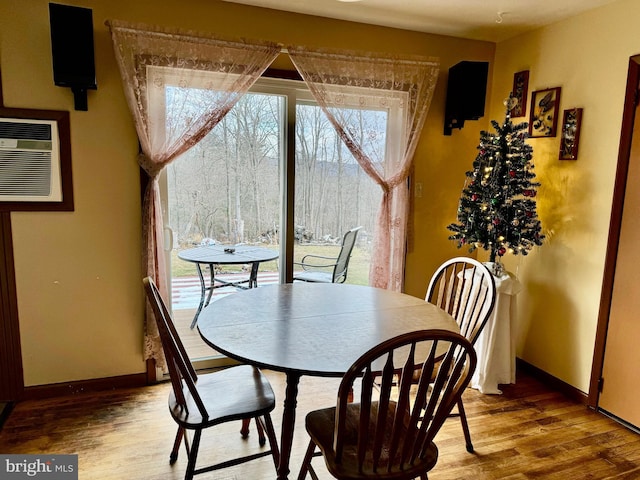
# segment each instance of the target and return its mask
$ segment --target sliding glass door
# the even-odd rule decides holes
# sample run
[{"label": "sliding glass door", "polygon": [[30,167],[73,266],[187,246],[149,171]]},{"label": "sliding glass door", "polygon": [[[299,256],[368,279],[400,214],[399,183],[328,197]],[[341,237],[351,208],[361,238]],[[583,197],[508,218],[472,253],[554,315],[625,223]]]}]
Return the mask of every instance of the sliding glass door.
[{"label": "sliding glass door", "polygon": [[[302,82],[264,79],[258,82],[205,138],[166,168],[161,179],[162,203],[166,229],[165,241],[172,309],[179,330],[192,359],[198,361],[198,366],[210,366],[215,353],[200,340],[197,329],[188,329],[200,300],[200,282],[193,264],[178,259],[179,251],[204,245],[221,244],[247,244],[278,250],[278,261],[260,263],[258,285],[291,281],[296,262],[306,253],[328,256],[337,255],[342,235],[352,227],[362,226],[354,253],[347,282],[364,284],[368,282],[369,248],[381,192],[379,187],[366,175],[340,140]],[[369,146],[384,153],[387,118],[385,112],[354,109],[354,121],[370,139]],[[215,272],[217,276],[230,280],[249,275],[246,268],[225,266]],[[232,286],[215,290],[212,301],[237,291]]]}]

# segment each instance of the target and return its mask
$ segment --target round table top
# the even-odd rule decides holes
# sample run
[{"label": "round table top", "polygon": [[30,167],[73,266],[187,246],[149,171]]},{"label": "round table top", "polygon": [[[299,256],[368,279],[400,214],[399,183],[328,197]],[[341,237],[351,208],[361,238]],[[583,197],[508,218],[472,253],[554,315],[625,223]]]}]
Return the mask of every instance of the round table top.
[{"label": "round table top", "polygon": [[424,329],[441,329],[458,332],[458,327],[454,319],[444,311],[421,299],[404,294],[371,287],[343,284],[295,283],[279,285],[269,285],[233,294],[213,302],[201,312],[198,323],[200,334],[204,341],[218,351],[238,361],[277,371],[297,373],[303,375],[341,377],[357,358],[370,349],[383,341],[403,333]]},{"label": "round table top", "polygon": [[[208,264],[244,264],[274,260],[279,258],[279,251],[266,248],[247,245],[206,245],[185,250],[178,252],[178,257],[183,260],[195,263]],[[225,252],[230,248],[233,252]]]}]

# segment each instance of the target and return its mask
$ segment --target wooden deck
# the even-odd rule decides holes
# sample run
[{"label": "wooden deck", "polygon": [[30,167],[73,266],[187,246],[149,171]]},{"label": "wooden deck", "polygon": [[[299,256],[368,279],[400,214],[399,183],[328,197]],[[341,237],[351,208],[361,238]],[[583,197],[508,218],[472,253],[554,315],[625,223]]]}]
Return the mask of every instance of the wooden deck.
[{"label": "wooden deck", "polygon": [[[172,284],[172,301],[174,322],[191,360],[198,360],[220,355],[202,340],[196,327],[191,331],[190,326],[198,306],[200,295],[200,283],[197,276],[176,278]],[[258,286],[278,283],[278,272],[258,272]],[[215,290],[211,301],[213,302],[220,298],[241,291],[231,287],[226,287]],[[229,282],[248,276],[245,274],[229,274],[222,277]]]},{"label": "wooden deck", "polygon": [[196,327],[192,330],[189,328],[194,316],[196,309],[180,309],[173,312],[174,321],[179,335],[182,340],[184,345],[191,360],[196,360],[218,355],[220,354],[214,350],[202,340]]}]

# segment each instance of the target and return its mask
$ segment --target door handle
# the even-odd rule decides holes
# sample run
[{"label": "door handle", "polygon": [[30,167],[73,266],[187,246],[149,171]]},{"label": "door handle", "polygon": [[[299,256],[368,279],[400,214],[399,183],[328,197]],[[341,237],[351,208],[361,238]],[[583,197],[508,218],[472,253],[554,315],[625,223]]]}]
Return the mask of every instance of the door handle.
[{"label": "door handle", "polygon": [[172,251],[173,249],[173,245],[174,233],[170,226],[164,226],[164,232],[165,236],[164,241],[164,250],[168,252]]}]

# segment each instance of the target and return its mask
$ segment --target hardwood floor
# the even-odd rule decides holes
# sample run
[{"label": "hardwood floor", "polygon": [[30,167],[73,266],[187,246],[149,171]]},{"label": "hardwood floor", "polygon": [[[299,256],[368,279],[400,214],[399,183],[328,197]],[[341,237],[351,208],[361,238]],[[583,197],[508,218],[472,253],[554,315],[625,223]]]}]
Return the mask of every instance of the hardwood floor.
[{"label": "hardwood floor", "polygon": [[[505,386],[503,395],[483,395],[470,388],[465,394],[465,405],[476,454],[466,452],[458,419],[449,419],[436,439],[440,452],[438,463],[429,476],[430,480],[618,479],[640,479],[640,436],[611,420],[546,388],[536,380],[521,374],[516,385]],[[176,465],[170,466],[168,458],[176,428],[167,411],[168,383],[142,388],[83,394],[44,400],[25,401],[16,405],[0,432],[0,452],[5,454],[50,453],[79,454],[79,477],[83,480],[136,480],[183,479],[187,456],[182,449]],[[334,404],[337,379],[303,378],[300,387],[297,422],[291,466],[291,478],[296,478],[307,441],[303,415],[310,410]],[[241,439],[238,432],[241,425],[233,423],[215,428],[206,433],[200,457],[203,461],[256,447],[255,428],[247,441]],[[196,477],[211,480],[258,480],[275,478],[275,469],[268,457],[244,465]],[[274,414],[274,422],[279,430],[284,394],[284,375],[266,370],[277,396],[278,405]],[[322,479],[332,478],[323,470],[321,458],[313,460]],[[212,439],[220,440],[215,449]]]}]

